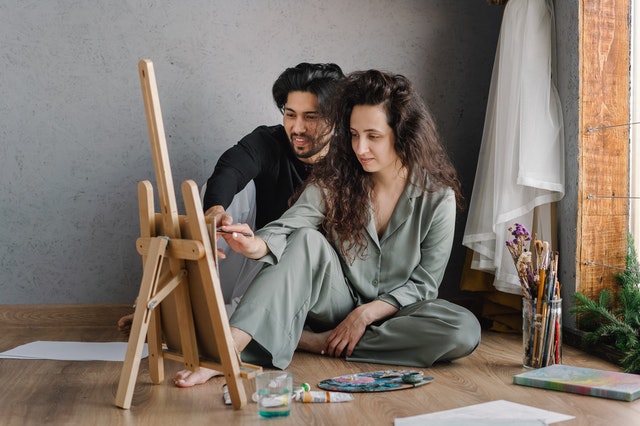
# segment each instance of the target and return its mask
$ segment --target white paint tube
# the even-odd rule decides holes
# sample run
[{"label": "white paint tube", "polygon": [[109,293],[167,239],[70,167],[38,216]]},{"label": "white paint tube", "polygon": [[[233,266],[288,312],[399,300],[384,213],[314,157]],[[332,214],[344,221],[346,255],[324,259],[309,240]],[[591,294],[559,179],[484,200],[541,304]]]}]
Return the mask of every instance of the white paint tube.
[{"label": "white paint tube", "polygon": [[311,403],[320,402],[324,403],[335,402],[345,402],[354,400],[354,396],[348,393],[337,392],[321,391],[303,391],[305,392],[300,392],[295,395],[295,400],[299,402]]}]

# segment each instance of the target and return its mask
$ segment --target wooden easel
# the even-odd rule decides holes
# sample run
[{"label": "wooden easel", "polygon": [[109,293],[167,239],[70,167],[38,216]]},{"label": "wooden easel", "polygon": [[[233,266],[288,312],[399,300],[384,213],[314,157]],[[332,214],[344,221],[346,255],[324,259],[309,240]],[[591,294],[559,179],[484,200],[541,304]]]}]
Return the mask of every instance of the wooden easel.
[{"label": "wooden easel", "polygon": [[218,275],[214,228],[210,236],[204,216],[197,185],[189,180],[181,184],[186,215],[178,214],[153,64],[148,60],[141,60],[138,65],[158,189],[161,212],[155,214],[153,188],[149,181],[139,182],[138,189],[141,237],[136,241],[137,249],[143,259],[143,275],[115,403],[119,408],[130,409],[145,338],[148,343],[150,376],[153,383],[158,384],[164,382],[164,358],[184,363],[185,368],[194,371],[201,366],[223,372],[226,381],[233,407],[239,409],[246,405],[247,399],[241,378],[252,377],[251,370],[259,370],[259,367],[247,365],[242,369],[231,335]]}]

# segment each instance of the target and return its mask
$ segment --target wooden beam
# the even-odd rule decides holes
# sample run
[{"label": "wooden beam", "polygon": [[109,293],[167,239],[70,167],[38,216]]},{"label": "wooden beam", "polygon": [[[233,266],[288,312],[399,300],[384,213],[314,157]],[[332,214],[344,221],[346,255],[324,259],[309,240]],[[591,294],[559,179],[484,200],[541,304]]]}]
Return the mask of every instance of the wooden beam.
[{"label": "wooden beam", "polygon": [[581,0],[579,8],[579,51],[580,71],[578,180],[576,274],[576,290],[592,298],[596,298],[602,289],[617,289],[614,276],[617,270],[600,266],[624,267],[627,244],[626,236],[628,232],[628,199],[611,197],[629,196],[628,178],[629,174],[629,127],[630,109],[630,0]]}]

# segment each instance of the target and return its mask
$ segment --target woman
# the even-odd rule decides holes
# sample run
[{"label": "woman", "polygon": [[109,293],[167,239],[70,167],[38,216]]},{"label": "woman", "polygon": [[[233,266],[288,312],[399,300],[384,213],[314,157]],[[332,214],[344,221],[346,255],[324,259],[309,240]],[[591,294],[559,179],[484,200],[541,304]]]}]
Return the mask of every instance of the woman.
[{"label": "woman", "polygon": [[[350,74],[342,86],[340,94],[328,114],[335,129],[329,153],[314,169],[304,189],[295,203],[283,216],[249,237],[241,235],[251,230],[241,223],[222,228],[233,233],[222,235],[233,249],[268,264],[254,280],[230,320],[232,335],[244,361],[282,368],[287,368],[296,348],[330,356],[343,356],[346,360],[424,367],[439,361],[456,359],[470,354],[480,342],[480,326],[473,314],[464,308],[437,298],[438,290],[451,251],[457,208],[461,198],[457,175],[440,142],[432,117],[409,81],[403,76],[372,70]],[[176,384],[186,386],[207,380],[214,373],[201,371],[191,376],[186,372],[179,373]]]}]

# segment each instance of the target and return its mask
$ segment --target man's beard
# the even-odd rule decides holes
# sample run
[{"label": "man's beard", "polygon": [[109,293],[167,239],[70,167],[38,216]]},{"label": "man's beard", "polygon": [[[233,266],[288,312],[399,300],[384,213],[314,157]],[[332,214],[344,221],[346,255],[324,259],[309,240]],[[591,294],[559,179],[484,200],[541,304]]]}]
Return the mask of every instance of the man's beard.
[{"label": "man's beard", "polygon": [[312,157],[316,155],[322,151],[326,147],[329,142],[329,139],[324,140],[320,140],[317,138],[311,137],[305,134],[292,134],[291,139],[295,138],[296,136],[300,137],[301,136],[306,138],[308,143],[303,152],[300,148],[296,147],[292,140],[290,140],[291,145],[295,154],[297,158],[302,159],[307,159]]}]

